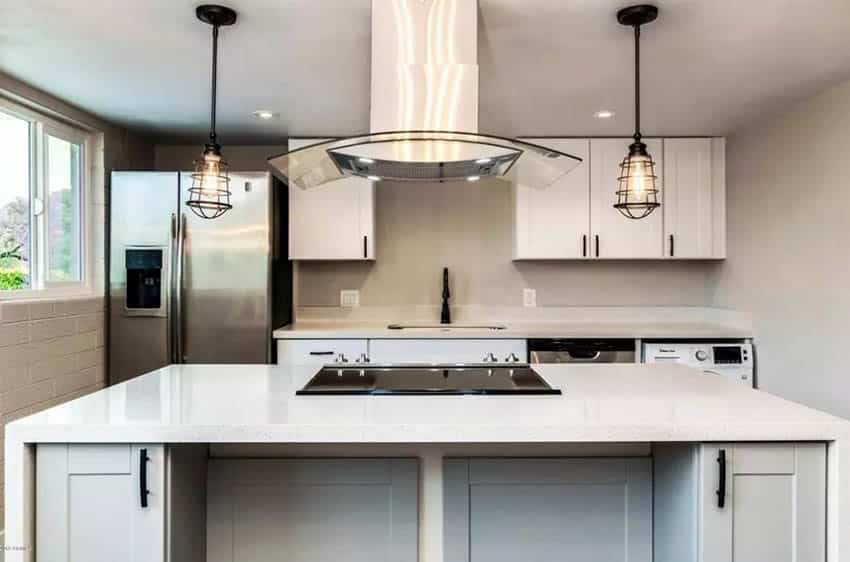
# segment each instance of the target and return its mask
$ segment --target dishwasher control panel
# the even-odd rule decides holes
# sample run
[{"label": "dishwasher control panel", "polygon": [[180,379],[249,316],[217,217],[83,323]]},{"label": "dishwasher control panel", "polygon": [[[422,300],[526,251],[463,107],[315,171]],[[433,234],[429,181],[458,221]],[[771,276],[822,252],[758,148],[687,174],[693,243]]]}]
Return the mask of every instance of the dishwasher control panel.
[{"label": "dishwasher control panel", "polygon": [[681,363],[700,370],[709,375],[721,376],[737,383],[749,386],[754,386],[753,373],[753,353],[751,344],[727,343],[699,343],[677,342],[675,343],[645,343],[643,347],[643,359],[645,363]]}]

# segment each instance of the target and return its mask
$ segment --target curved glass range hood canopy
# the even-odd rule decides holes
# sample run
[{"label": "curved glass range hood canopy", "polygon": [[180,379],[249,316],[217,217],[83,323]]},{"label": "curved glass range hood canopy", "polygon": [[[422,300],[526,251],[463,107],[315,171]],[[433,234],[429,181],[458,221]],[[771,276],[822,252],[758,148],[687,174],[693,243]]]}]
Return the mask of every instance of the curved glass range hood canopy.
[{"label": "curved glass range hood canopy", "polygon": [[358,176],[375,181],[386,180],[405,182],[452,182],[475,181],[488,177],[509,179],[530,187],[547,187],[572,170],[581,162],[581,158],[545,147],[514,139],[473,133],[434,131],[394,131],[336,139],[300,148],[269,159],[270,168],[280,180],[303,189],[313,188],[349,176]]}]

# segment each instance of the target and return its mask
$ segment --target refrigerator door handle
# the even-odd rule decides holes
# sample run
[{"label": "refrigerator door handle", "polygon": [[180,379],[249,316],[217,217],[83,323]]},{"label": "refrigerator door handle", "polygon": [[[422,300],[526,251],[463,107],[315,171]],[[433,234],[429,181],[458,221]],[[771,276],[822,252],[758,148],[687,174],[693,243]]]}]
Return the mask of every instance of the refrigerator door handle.
[{"label": "refrigerator door handle", "polygon": [[186,226],[187,222],[185,213],[181,213],[178,230],[176,243],[177,247],[176,258],[175,285],[175,311],[174,315],[175,353],[175,363],[184,363],[184,349],[183,334],[184,330],[183,307],[184,277],[184,261],[186,230]]},{"label": "refrigerator door handle", "polygon": [[176,291],[175,272],[177,255],[179,250],[178,245],[178,240],[179,230],[177,213],[172,213],[170,224],[171,243],[170,252],[170,268],[171,272],[169,286],[168,285],[169,295],[168,336],[169,353],[170,363],[177,363],[176,336],[176,331],[177,327],[175,322],[176,310],[176,299],[175,295]]}]

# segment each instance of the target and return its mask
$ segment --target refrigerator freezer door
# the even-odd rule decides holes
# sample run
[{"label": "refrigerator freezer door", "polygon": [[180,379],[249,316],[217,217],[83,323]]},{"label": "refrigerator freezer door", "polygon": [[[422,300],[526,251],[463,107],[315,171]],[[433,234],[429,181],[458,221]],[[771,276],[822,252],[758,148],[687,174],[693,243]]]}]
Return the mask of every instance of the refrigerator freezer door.
[{"label": "refrigerator freezer door", "polygon": [[[182,303],[182,361],[188,363],[266,363],[270,362],[271,330],[270,264],[271,260],[271,176],[266,173],[231,174],[232,210],[213,220],[206,220],[197,216],[181,202],[181,211],[186,218],[183,260],[183,282],[179,298]],[[185,186],[192,184],[188,173],[181,176],[181,199],[185,200],[187,193]]]},{"label": "refrigerator freezer door", "polygon": [[174,243],[173,220],[178,210],[178,174],[174,172],[113,172],[111,182],[109,312],[109,378],[112,385],[169,364],[173,361],[170,322],[171,273],[173,266]]}]

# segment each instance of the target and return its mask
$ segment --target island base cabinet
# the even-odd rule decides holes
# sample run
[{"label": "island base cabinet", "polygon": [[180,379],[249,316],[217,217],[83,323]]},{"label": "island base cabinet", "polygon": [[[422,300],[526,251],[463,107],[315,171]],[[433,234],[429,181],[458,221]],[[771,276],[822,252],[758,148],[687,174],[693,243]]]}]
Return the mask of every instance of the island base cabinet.
[{"label": "island base cabinet", "polygon": [[[702,519],[701,560],[716,562],[824,562],[826,533],[826,450],[824,444],[799,444],[704,445],[700,454]],[[726,473],[722,483],[719,472],[725,468]]]},{"label": "island base cabinet", "polygon": [[699,445],[668,445],[655,448],[655,562],[826,562],[826,446],[822,443],[779,443],[715,444]]},{"label": "island base cabinet", "polygon": [[38,446],[36,455],[36,562],[162,562],[165,558],[165,453],[162,445],[84,445],[49,444]]},{"label": "island base cabinet", "polygon": [[418,459],[216,459],[209,463],[207,548],[208,562],[320,562],[343,560],[347,562],[416,562],[418,553]]},{"label": "island base cabinet", "polygon": [[618,459],[447,459],[444,463],[444,562],[515,562],[519,560],[532,560],[536,562],[561,562],[567,560],[587,562],[652,562],[652,463],[650,458]]}]

